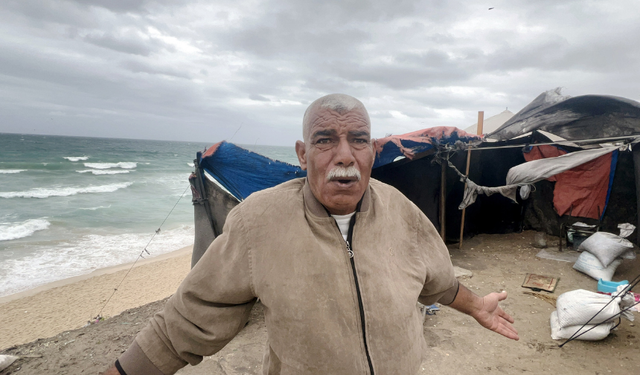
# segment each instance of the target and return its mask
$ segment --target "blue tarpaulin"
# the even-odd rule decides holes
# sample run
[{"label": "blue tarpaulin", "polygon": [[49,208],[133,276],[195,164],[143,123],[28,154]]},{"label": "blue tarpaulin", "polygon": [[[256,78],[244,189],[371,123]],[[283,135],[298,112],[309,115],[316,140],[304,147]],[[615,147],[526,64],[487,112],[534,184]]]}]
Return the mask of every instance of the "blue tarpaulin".
[{"label": "blue tarpaulin", "polygon": [[[210,147],[199,159],[200,167],[205,170],[233,195],[241,201],[254,192],[271,187],[295,178],[306,176],[306,172],[299,167],[280,161],[274,160],[224,141]],[[429,150],[437,144],[452,144],[458,141],[468,142],[480,138],[453,127],[435,127],[402,135],[386,137],[378,140],[376,144],[376,159],[373,167],[376,168],[393,162],[397,157],[402,156],[412,159],[417,155]]]},{"label": "blue tarpaulin", "polygon": [[239,200],[243,200],[254,192],[268,188],[298,177],[305,177],[307,173],[297,166],[274,160],[224,141],[210,147],[200,159],[200,166],[212,176],[226,189]]}]

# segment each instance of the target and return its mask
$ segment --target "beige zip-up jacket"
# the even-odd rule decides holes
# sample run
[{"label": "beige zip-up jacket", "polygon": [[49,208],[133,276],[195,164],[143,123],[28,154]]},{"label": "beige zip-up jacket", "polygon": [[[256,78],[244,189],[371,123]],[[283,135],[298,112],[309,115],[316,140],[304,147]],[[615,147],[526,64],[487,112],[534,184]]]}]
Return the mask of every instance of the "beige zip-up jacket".
[{"label": "beige zip-up jacket", "polygon": [[256,298],[263,304],[268,337],[263,368],[264,374],[297,375],[306,374],[339,375],[374,374],[416,374],[424,352],[422,320],[416,306],[416,300],[428,305],[438,301],[447,304],[454,300],[458,287],[447,249],[431,223],[417,207],[393,187],[372,179],[356,215],[351,244],[354,256],[350,258],[346,244],[334,220],[316,199],[303,177],[251,195],[229,213],[222,234],[215,240],[167,303],[163,312],[156,315],[118,361],[127,374],[172,374],[188,363],[194,365],[221,349],[244,327]]}]

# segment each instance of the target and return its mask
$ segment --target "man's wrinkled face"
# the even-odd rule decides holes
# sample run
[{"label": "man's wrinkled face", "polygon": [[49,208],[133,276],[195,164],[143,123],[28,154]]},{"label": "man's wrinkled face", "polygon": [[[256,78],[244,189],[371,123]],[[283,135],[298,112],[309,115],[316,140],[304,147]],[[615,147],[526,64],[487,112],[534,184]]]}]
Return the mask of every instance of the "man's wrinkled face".
[{"label": "man's wrinkled face", "polygon": [[311,109],[308,118],[308,127],[304,133],[305,142],[296,142],[296,150],[302,169],[307,170],[307,177],[312,193],[332,214],[344,215],[355,211],[357,204],[363,195],[368,185],[374,158],[374,153],[371,139],[369,119],[365,111],[357,108],[342,114],[326,108]]}]

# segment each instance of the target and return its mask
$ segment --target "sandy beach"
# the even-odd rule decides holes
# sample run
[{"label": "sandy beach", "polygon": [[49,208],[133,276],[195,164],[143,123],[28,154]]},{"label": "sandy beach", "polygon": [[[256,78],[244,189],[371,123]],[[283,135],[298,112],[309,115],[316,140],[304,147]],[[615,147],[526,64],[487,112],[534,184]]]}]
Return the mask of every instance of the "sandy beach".
[{"label": "sandy beach", "polygon": [[[61,332],[82,327],[102,310],[102,317],[112,317],[128,309],[140,306],[163,299],[173,294],[190,269],[192,246],[152,258],[139,260],[132,269],[132,263],[97,270],[89,274],[59,281],[27,291],[0,298],[0,349],[33,341],[37,339],[51,337]],[[113,294],[115,287],[119,289]]]},{"label": "sandy beach", "polygon": [[[491,375],[496,373],[507,374],[635,374],[640,372],[640,365],[636,359],[640,342],[640,324],[624,320],[606,339],[598,341],[573,341],[560,349],[561,341],[550,338],[549,317],[554,308],[555,299],[564,292],[577,289],[595,290],[597,281],[571,268],[573,263],[537,257],[540,250],[533,246],[535,231],[502,235],[480,235],[465,241],[462,250],[455,244],[449,246],[453,264],[471,272],[471,276],[462,276],[462,283],[479,294],[507,290],[510,297],[501,304],[514,318],[521,340],[515,342],[488,332],[477,325],[472,318],[443,306],[437,314],[425,317],[424,333],[427,344],[424,361],[419,373],[447,375],[470,374]],[[171,253],[164,259],[152,259],[134,269],[105,311],[112,318],[80,329],[89,315],[95,315],[111,291],[111,283],[120,282],[123,271],[96,276],[4,303],[0,307],[0,327],[11,329],[8,336],[2,331],[3,347],[23,341],[42,339],[1,351],[21,358],[0,374],[50,374],[61,375],[96,374],[103,370],[128,347],[138,332],[164,304],[163,297],[171,294],[189,268],[189,256],[188,249],[182,253]],[[219,353],[205,358],[199,366],[188,366],[178,371],[179,375],[221,375],[260,374],[267,336],[263,306],[259,303],[253,308],[248,326]],[[559,277],[555,293],[530,294],[530,290],[521,287],[527,273]],[[619,265],[615,279],[633,279],[640,268],[640,257]],[[547,252],[558,256],[557,241],[551,238]],[[121,309],[143,304],[117,314]],[[68,298],[71,293],[78,297]]]}]

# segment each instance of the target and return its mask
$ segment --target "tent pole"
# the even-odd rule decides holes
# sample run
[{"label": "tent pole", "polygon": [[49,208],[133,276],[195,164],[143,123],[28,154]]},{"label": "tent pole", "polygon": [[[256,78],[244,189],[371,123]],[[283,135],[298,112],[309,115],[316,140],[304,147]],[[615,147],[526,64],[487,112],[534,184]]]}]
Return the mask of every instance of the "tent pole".
[{"label": "tent pole", "polygon": [[[462,213],[459,242],[459,249],[461,249],[463,244],[463,237],[464,227],[466,212],[466,207],[464,207]],[[483,127],[484,111],[478,111],[477,135],[483,135]],[[471,149],[468,149],[466,167],[466,171],[465,175],[468,177],[469,173],[471,156]],[[467,185],[465,181],[464,189],[466,190]]]},{"label": "tent pole", "polygon": [[[634,164],[636,195],[638,212],[640,212],[640,145],[635,145],[632,149],[633,158]],[[636,244],[640,244],[640,215],[638,215],[638,219],[637,228],[638,226],[636,237]]]},{"label": "tent pole", "polygon": [[[445,236],[446,232],[445,227],[445,209],[446,191],[445,193],[446,187],[446,170],[447,166],[446,161],[443,157],[441,160],[441,183],[440,206],[440,234],[443,241],[445,241]],[[447,153],[447,160],[448,158],[448,151]]]}]

